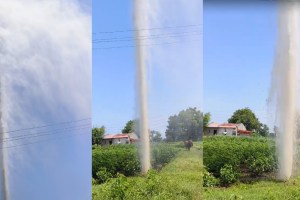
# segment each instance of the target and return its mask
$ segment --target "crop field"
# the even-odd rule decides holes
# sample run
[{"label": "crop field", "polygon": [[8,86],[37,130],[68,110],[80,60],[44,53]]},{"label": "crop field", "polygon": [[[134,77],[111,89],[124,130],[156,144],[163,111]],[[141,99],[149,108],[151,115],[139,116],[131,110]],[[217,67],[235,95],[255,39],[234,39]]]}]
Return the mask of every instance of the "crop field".
[{"label": "crop field", "polygon": [[295,177],[285,182],[280,182],[276,180],[277,164],[276,150],[274,140],[263,138],[251,138],[229,137],[208,137],[204,138],[203,146],[204,150],[203,157],[203,162],[205,167],[203,180],[204,186],[204,199],[247,199],[251,200],[270,199],[278,200],[295,199],[300,199],[300,178]]},{"label": "crop field", "polygon": [[[118,172],[114,175],[109,175],[109,178],[103,178],[107,179],[101,183],[97,182],[97,172],[95,175],[93,186],[93,200],[108,199],[131,199],[129,200],[152,199],[201,199],[202,178],[201,163],[201,144],[195,143],[193,148],[189,151],[183,148],[181,144],[177,143],[162,143],[152,147],[152,153],[153,157],[152,162],[152,166],[157,169],[150,170],[146,175],[141,175],[139,172],[139,164],[137,166],[136,170],[132,173],[127,174]],[[131,155],[129,160],[134,161],[133,157],[137,159],[137,149],[135,146],[125,145],[122,147],[113,147],[113,149],[117,148],[131,149]],[[93,149],[93,159],[98,156],[100,149]],[[95,168],[96,161],[93,165],[93,170],[97,169]],[[102,173],[98,173],[99,177]],[[107,169],[106,172],[111,170]]]}]

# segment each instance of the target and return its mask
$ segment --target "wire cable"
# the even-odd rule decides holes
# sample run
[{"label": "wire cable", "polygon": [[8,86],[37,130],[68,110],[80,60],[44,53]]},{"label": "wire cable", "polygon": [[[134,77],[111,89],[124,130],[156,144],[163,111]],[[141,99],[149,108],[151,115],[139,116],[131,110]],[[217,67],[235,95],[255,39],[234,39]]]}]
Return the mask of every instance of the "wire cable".
[{"label": "wire cable", "polygon": [[170,38],[180,36],[200,35],[203,33],[198,31],[197,31],[194,31],[190,32],[175,33],[163,34],[159,34],[146,36],[134,37],[118,37],[112,38],[98,39],[94,39],[93,42],[94,43],[114,42],[123,41],[132,41],[145,40],[149,39],[166,38]]},{"label": "wire cable", "polygon": [[173,42],[159,43],[154,44],[138,45],[128,45],[111,47],[107,47],[93,48],[93,50],[104,50],[113,49],[128,48],[132,47],[145,46],[159,46],[164,45],[175,44],[187,42],[199,41],[201,40],[190,40],[188,41]]},{"label": "wire cable", "polygon": [[203,25],[201,24],[195,24],[193,25],[189,25],[173,26],[163,27],[149,28],[135,29],[123,30],[107,31],[93,32],[93,34],[107,34],[116,33],[133,32],[140,31],[153,30],[170,29],[182,28],[193,27],[199,27]]},{"label": "wire cable", "polygon": [[82,118],[84,119],[75,120],[71,121],[63,122],[54,123],[40,126],[36,126],[27,128],[20,129],[9,131],[0,132],[0,135],[6,133],[10,133],[22,131],[26,130],[30,130],[35,129],[48,127],[53,126],[65,124],[78,122],[92,119],[90,118]]}]

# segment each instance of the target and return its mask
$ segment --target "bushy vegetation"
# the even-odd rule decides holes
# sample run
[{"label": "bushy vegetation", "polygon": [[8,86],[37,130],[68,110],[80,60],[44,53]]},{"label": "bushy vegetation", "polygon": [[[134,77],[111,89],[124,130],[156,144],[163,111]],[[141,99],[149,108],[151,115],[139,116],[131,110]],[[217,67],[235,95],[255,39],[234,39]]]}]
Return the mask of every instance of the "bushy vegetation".
[{"label": "bushy vegetation", "polygon": [[[131,145],[114,145],[116,146],[111,146],[107,148],[101,148],[101,147],[93,149],[92,156],[92,174],[94,179],[99,180],[99,177],[97,176],[97,172],[107,170],[105,171],[109,173],[114,177],[118,174],[116,173],[121,173],[125,175],[126,176],[132,176],[136,174],[140,171],[140,162],[139,162],[137,149],[135,146]],[[100,182],[102,182],[101,179]]]},{"label": "bushy vegetation", "polygon": [[[94,179],[100,184],[105,182],[109,179],[113,177],[117,177],[117,173],[127,176],[132,176],[137,175],[140,171],[140,162],[138,152],[138,147],[135,145],[114,145],[107,147],[99,147],[93,149],[92,160],[92,174]],[[180,150],[175,144],[159,143],[152,146],[152,166],[156,168],[160,168],[170,161]]]},{"label": "bushy vegetation", "polygon": [[208,172],[206,168],[204,168],[203,173],[203,186],[206,187],[211,187],[218,186],[219,184],[219,179],[215,178],[210,172]]},{"label": "bushy vegetation", "polygon": [[144,199],[148,200],[155,199],[176,199],[180,200],[187,199],[196,200],[201,199],[201,178],[200,151],[193,147],[190,151],[182,151],[167,165],[160,171],[154,170],[150,170],[147,174],[142,176],[128,177],[121,174],[117,174],[116,178],[109,179],[108,181],[103,184],[93,185],[93,200],[112,199],[137,200]]},{"label": "bushy vegetation", "polygon": [[203,146],[204,150],[203,157],[203,161],[209,173],[213,176],[219,179],[221,184],[225,186],[234,183],[238,181],[241,175],[245,176],[249,176],[256,177],[275,170],[277,166],[274,141],[263,138],[246,138],[236,137],[219,136],[215,137],[207,137],[204,139]]},{"label": "bushy vegetation", "polygon": [[180,147],[179,149],[178,146],[165,143],[158,143],[160,144],[153,145],[152,152],[152,165],[153,167],[162,166],[170,162],[172,158],[174,158],[176,154],[180,151]]}]

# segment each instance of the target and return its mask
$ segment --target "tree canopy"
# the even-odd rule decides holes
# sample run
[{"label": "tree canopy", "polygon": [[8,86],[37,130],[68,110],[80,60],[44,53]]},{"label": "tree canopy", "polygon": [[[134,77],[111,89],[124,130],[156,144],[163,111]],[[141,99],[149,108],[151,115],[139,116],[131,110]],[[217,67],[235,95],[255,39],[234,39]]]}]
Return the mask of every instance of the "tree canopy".
[{"label": "tree canopy", "polygon": [[126,124],[122,131],[122,133],[130,133],[135,132],[135,121],[133,120],[129,120]]},{"label": "tree canopy", "polygon": [[92,128],[92,145],[96,145],[94,144],[100,145],[102,141],[103,137],[105,133],[105,127],[103,126],[99,128],[96,127]]},{"label": "tree canopy", "polygon": [[268,136],[269,136],[270,132],[269,131],[269,127],[265,124],[260,124],[260,127],[258,131],[258,134],[265,137]]},{"label": "tree canopy", "polygon": [[233,114],[228,120],[229,123],[242,123],[245,125],[246,129],[251,131],[256,130],[257,132],[260,128],[261,126],[261,124],[256,116],[252,110],[248,108],[242,108],[244,109],[239,109],[234,112]]},{"label": "tree canopy", "polygon": [[202,130],[203,126],[202,123],[203,115],[201,111],[197,110],[197,108],[189,108],[185,110],[183,110],[177,115],[170,116],[168,120],[168,124],[166,132],[166,140],[169,141],[174,141],[193,140],[197,140],[201,139],[202,135]]},{"label": "tree canopy", "polygon": [[163,140],[162,137],[161,133],[159,131],[151,130],[150,133],[150,137],[152,142],[161,142]]},{"label": "tree canopy", "polygon": [[208,112],[209,113],[205,113],[203,117],[203,131],[206,132],[206,130],[211,118],[211,114]]}]

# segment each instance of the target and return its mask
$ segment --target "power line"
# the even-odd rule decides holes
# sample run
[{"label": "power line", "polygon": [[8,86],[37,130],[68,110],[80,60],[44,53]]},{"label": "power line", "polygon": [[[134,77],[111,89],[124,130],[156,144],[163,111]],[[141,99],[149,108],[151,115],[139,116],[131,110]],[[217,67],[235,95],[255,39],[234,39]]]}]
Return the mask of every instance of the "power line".
[{"label": "power line", "polygon": [[88,120],[92,119],[90,118],[82,118],[84,119],[75,120],[71,121],[63,122],[54,123],[40,126],[38,126],[27,128],[20,129],[9,131],[0,132],[0,135],[6,133],[10,133],[22,131],[26,130],[30,130],[39,128],[43,128],[52,126],[65,124],[78,122]]},{"label": "power line", "polygon": [[148,28],[137,29],[121,30],[109,31],[95,32],[92,34],[106,34],[115,33],[132,32],[140,31],[153,30],[170,29],[182,28],[193,27],[199,27],[203,25],[201,24],[193,24],[195,25],[190,25],[174,26],[164,27]]},{"label": "power line", "polygon": [[[183,41],[182,41],[178,42],[174,42],[158,43],[154,44],[138,45],[129,45],[110,47],[93,48],[93,50],[105,50],[112,49],[127,48],[133,47],[144,46],[158,46],[165,45],[174,44],[183,43]],[[201,40],[189,40],[188,42],[199,41]],[[186,42],[188,41],[184,41],[185,42]]]},{"label": "power line", "polygon": [[[67,130],[72,131],[79,130],[87,128],[90,128],[90,126],[89,124],[85,124],[85,125],[78,126],[65,128],[63,129],[59,129],[51,131],[47,131],[41,132],[30,134],[22,135],[13,137],[9,137],[1,139],[0,142],[1,143],[14,141],[18,140],[31,138],[43,136],[59,134],[63,134],[62,130]],[[41,134],[41,133],[45,133],[46,134]]]},{"label": "power line", "polygon": [[[28,145],[33,144],[44,142],[50,141],[51,140],[55,140],[63,138],[64,140],[64,137],[55,137],[57,138],[53,138],[45,140],[40,140],[35,142],[25,143],[18,145],[11,146],[5,147],[0,147],[0,149],[3,149],[14,148]],[[72,137],[76,135],[86,135],[86,133],[81,133],[75,134],[73,133],[72,135],[68,136],[69,137],[67,138]]]},{"label": "power line", "polygon": [[192,31],[188,32],[174,33],[162,34],[150,35],[146,36],[134,37],[119,37],[111,38],[97,39],[93,40],[93,43],[102,43],[109,42],[126,41],[133,41],[144,40],[158,38],[170,38],[180,36],[198,35],[201,35],[202,33],[203,32],[195,31]]}]

